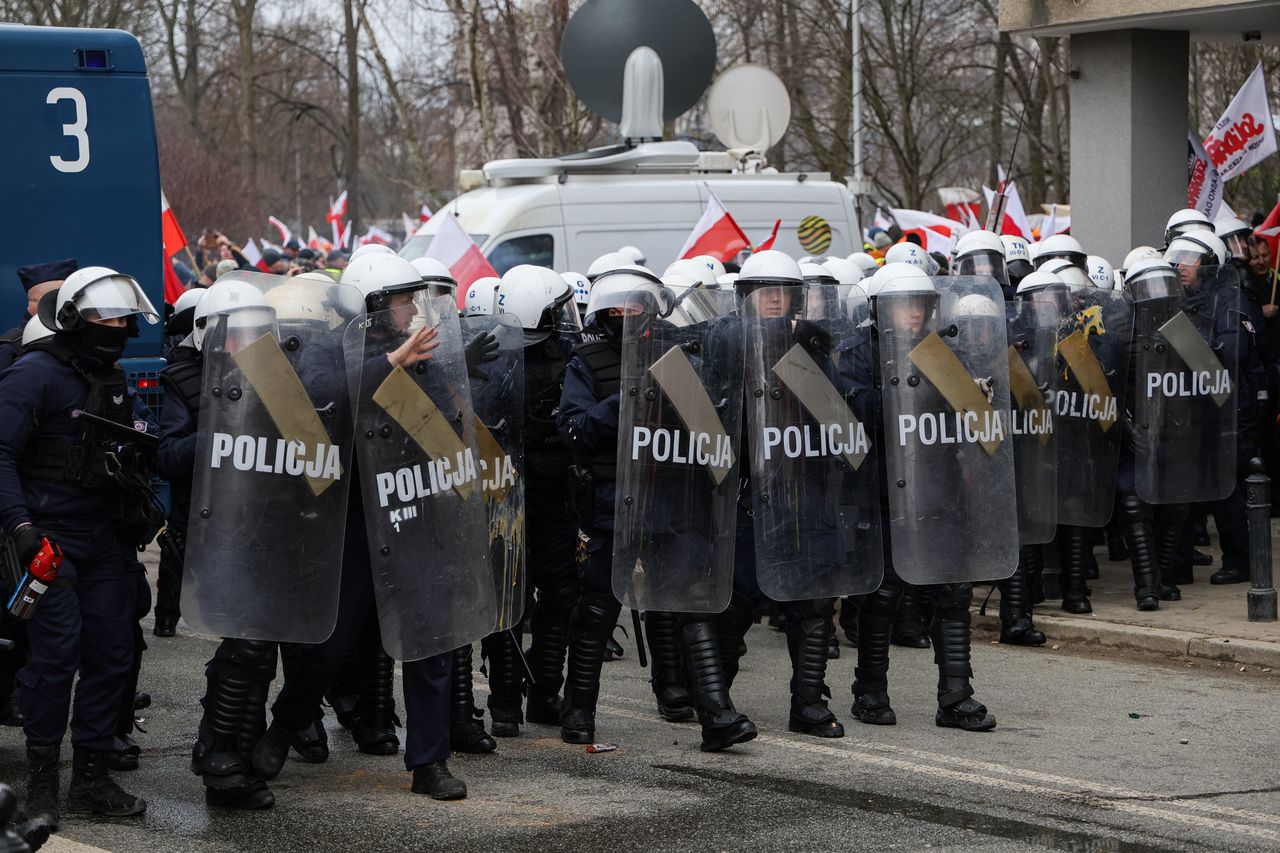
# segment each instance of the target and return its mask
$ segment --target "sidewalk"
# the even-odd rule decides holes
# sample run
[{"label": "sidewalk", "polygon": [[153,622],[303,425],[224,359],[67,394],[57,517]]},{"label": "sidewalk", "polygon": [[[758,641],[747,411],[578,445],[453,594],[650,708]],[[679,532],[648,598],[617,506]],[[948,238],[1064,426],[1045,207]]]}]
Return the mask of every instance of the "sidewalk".
[{"label": "sidewalk", "polygon": [[[1049,637],[1049,643],[1082,643],[1104,648],[1132,649],[1183,658],[1188,657],[1280,671],[1280,622],[1247,622],[1246,599],[1249,583],[1214,586],[1209,584],[1209,576],[1220,567],[1220,553],[1216,547],[1217,537],[1211,522],[1209,530],[1215,546],[1200,548],[1214,557],[1214,565],[1195,568],[1195,583],[1181,586],[1182,601],[1162,602],[1158,611],[1140,612],[1135,607],[1130,562],[1108,562],[1104,545],[1093,551],[1099,563],[1100,578],[1091,582],[1093,614],[1073,615],[1062,611],[1058,600],[1049,600],[1035,607],[1034,624]],[[985,616],[978,614],[987,587],[975,588],[974,626],[998,635],[998,589],[992,596]],[[1272,522],[1273,556],[1280,553],[1280,539],[1276,523]]]}]

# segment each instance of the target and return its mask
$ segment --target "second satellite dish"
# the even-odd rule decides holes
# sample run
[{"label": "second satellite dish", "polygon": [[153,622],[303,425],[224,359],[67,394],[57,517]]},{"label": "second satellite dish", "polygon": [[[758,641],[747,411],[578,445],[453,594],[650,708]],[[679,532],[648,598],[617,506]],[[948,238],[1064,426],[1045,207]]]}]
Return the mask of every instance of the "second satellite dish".
[{"label": "second satellite dish", "polygon": [[720,75],[712,86],[708,98],[709,121],[716,136],[727,149],[745,149],[762,154],[766,152],[781,140],[788,127],[791,113],[791,102],[785,86],[778,76],[768,69],[757,65],[743,64],[729,69]]}]

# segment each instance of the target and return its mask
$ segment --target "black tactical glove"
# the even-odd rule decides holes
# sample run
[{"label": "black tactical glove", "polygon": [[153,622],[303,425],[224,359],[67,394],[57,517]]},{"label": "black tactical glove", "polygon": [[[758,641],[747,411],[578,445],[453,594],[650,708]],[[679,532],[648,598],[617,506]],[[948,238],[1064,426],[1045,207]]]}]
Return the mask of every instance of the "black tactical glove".
[{"label": "black tactical glove", "polygon": [[31,524],[26,524],[18,529],[12,536],[16,552],[21,569],[25,571],[40,551],[44,539],[48,538],[53,543],[57,539],[42,529]]},{"label": "black tactical glove", "polygon": [[479,365],[485,362],[495,360],[500,346],[495,335],[488,332],[482,332],[473,339],[465,348],[465,355],[469,378],[488,379],[487,375],[479,370]]}]

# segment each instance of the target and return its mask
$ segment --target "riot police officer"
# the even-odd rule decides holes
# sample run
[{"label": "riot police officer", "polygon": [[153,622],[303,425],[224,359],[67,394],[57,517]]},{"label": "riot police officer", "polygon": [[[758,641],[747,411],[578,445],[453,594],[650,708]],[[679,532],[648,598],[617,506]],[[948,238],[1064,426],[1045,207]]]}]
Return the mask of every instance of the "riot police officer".
[{"label": "riot police officer", "polygon": [[[0,525],[12,539],[20,562],[29,563],[47,540],[56,540],[64,558],[58,583],[42,596],[28,625],[31,657],[19,673],[30,776],[26,814],[28,824],[57,827],[60,749],[70,712],[74,754],[69,799],[73,805],[114,817],[142,814],[147,804],[118,787],[107,772],[122,698],[133,661],[132,620],[135,590],[125,562],[151,522],[139,493],[122,485],[144,474],[132,461],[135,451],[119,435],[147,425],[145,407],[134,403],[117,362],[130,336],[137,334],[138,316],[153,324],[160,318],[135,279],[104,267],[89,267],[72,273],[63,284],[45,322],[56,334],[31,345],[31,351],[0,375]],[[75,415],[80,410],[114,423],[115,429]],[[71,692],[78,673],[75,708],[71,709]]]}]

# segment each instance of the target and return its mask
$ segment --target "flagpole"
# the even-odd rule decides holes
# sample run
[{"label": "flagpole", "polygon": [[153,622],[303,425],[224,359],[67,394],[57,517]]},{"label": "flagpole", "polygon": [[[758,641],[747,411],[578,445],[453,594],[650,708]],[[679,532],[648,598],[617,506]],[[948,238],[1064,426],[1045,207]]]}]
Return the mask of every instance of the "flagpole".
[{"label": "flagpole", "polygon": [[865,175],[864,171],[862,145],[862,111],[863,107],[862,78],[860,58],[861,49],[860,0],[851,0],[851,26],[852,122],[851,126],[854,175],[854,197],[855,215],[857,222],[857,242],[854,246],[855,251],[861,250],[864,241],[863,212],[863,202]]}]

